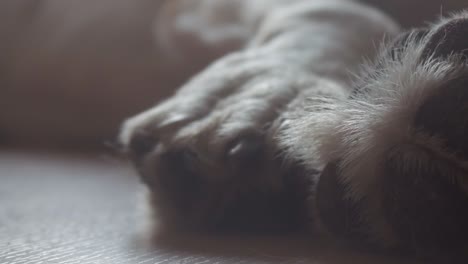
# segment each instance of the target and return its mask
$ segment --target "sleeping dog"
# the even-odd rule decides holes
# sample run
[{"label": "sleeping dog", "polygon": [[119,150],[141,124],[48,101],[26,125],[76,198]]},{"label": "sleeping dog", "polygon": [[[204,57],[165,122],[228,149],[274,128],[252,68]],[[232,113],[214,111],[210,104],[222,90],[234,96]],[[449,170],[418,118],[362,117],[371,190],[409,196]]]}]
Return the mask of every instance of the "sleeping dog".
[{"label": "sleeping dog", "polygon": [[463,247],[468,241],[468,167],[468,69],[468,13],[459,13],[443,19],[425,28],[402,33],[393,21],[377,10],[359,3],[343,0],[286,1],[258,19],[255,32],[245,48],[231,53],[219,59],[189,81],[172,96],[153,108],[127,120],[122,127],[120,139],[150,192],[150,201],[160,223],[166,228],[201,231],[289,231],[307,229],[327,233],[337,238],[385,249],[406,249],[416,252],[442,251]]}]

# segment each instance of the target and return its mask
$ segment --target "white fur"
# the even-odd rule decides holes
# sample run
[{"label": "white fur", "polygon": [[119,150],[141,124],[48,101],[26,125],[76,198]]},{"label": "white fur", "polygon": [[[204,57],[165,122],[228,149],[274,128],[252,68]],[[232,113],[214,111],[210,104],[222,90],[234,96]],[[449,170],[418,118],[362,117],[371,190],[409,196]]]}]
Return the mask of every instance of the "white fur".
[{"label": "white fur", "polygon": [[[440,89],[444,88],[447,81],[458,77],[464,69],[456,56],[443,60],[432,58],[421,60],[424,44],[431,37],[431,33],[419,43],[413,36],[409,38],[407,46],[395,51],[396,60],[386,57],[377,62],[380,70],[374,71],[374,63],[363,69],[364,80],[360,80],[358,84],[364,90],[369,91],[353,98],[315,96],[309,99],[310,103],[298,111],[288,127],[283,132],[280,138],[286,153],[292,158],[300,161],[308,168],[319,168],[331,162],[340,161],[340,171],[339,178],[347,188],[347,198],[357,203],[367,197],[360,219],[370,227],[370,238],[390,246],[396,242],[392,229],[383,216],[382,210],[380,188],[385,188],[380,182],[383,172],[382,165],[392,148],[409,144],[422,149],[429,149],[444,159],[453,161],[465,168],[467,164],[445,150],[437,137],[423,134],[414,127],[414,118],[422,103]],[[408,161],[419,160],[423,163],[428,161],[419,158],[417,153],[408,152],[407,157]],[[459,175],[451,175],[450,177],[464,178]],[[434,31],[440,26],[436,25]]]}]

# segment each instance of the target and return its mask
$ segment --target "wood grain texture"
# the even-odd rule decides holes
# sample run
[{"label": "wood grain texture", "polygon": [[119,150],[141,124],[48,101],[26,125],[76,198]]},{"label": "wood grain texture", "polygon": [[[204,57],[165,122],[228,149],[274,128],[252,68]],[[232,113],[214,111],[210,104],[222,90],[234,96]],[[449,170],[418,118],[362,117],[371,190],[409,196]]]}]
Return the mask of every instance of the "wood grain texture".
[{"label": "wood grain texture", "polygon": [[317,240],[293,237],[211,237],[171,235],[147,236],[140,226],[143,220],[137,206],[140,187],[131,169],[125,164],[104,156],[95,154],[84,157],[76,155],[0,151],[0,264],[71,263],[105,263],[114,264],[133,263],[137,264],[150,263],[195,263],[308,263],[327,264],[350,263],[412,263],[372,256],[348,250]]}]

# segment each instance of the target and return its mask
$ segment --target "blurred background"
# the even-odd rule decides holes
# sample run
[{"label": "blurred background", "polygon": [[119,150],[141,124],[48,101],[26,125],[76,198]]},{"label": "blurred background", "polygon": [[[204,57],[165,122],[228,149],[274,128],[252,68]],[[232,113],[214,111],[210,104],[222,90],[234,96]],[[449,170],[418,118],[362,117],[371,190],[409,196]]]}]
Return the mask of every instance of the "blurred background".
[{"label": "blurred background", "polygon": [[[23,146],[81,148],[102,148],[105,142],[115,140],[121,121],[155,104],[163,98],[169,95],[192,75],[216,58],[234,49],[240,48],[248,39],[252,25],[240,20],[245,9],[239,8],[245,0],[1,0],[0,5],[0,143],[8,145]],[[384,10],[399,21],[404,27],[419,26],[443,13],[468,7],[466,0],[428,1],[424,0],[365,0]],[[215,36],[206,32],[219,32]]]},{"label": "blurred background", "polygon": [[[71,147],[75,148],[102,147],[105,141],[113,140],[117,134],[121,122],[126,118],[151,106],[171,93],[190,76],[215,58],[226,52],[223,40],[217,42],[202,40],[197,32],[188,25],[177,25],[177,19],[183,18],[197,22],[204,11],[192,1],[130,0],[0,0],[0,141],[9,145],[48,147]],[[207,14],[205,18],[210,21],[211,15]]]}]

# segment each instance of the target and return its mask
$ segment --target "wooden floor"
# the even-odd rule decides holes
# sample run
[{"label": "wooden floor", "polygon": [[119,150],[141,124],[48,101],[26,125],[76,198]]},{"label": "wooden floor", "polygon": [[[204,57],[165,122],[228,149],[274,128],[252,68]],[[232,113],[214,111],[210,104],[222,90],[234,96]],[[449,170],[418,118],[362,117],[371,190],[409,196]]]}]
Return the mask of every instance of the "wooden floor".
[{"label": "wooden floor", "polygon": [[107,263],[112,264],[131,263],[299,263],[333,264],[344,263],[412,263],[366,255],[328,245],[323,242],[291,237],[202,237],[167,235],[151,235],[143,228],[144,218],[139,197],[141,188],[131,168],[125,164],[105,155],[95,154],[87,155],[53,154],[41,152],[6,151],[0,151],[0,263]]}]

